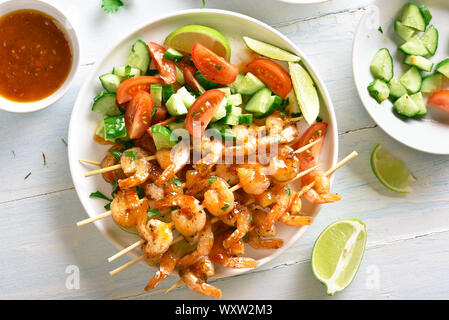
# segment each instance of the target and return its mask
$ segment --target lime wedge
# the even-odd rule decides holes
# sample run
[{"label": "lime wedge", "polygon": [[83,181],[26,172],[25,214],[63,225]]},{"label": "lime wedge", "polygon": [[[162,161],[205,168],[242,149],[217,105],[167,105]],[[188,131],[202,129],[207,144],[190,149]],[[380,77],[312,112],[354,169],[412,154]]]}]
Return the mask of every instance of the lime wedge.
[{"label": "lime wedge", "polygon": [[317,92],[314,83],[309,74],[300,64],[296,63],[289,62],[288,64],[293,86],[301,111],[306,122],[310,125],[315,121],[319,113],[320,109],[320,104]]},{"label": "lime wedge", "polygon": [[218,31],[209,27],[198,25],[187,25],[177,29],[168,35],[165,40],[164,44],[178,51],[190,53],[195,42],[198,42],[205,46],[212,51],[228,60],[230,59],[231,53],[230,45],[227,39]]},{"label": "lime wedge", "polygon": [[400,193],[410,193],[412,190],[409,185],[409,183],[415,180],[408,170],[405,166],[404,163],[396,159],[388,153],[382,150],[379,143],[372,152],[371,157],[371,166],[374,173],[381,183],[391,190]]},{"label": "lime wedge", "polygon": [[365,225],[360,221],[356,219],[348,219],[346,220],[339,220],[329,225],[319,236],[314,245],[312,253],[312,267],[315,277],[327,286],[327,294],[332,295],[344,289],[351,283],[357,272],[363,256],[365,248],[367,235]]},{"label": "lime wedge", "polygon": [[295,62],[300,62],[301,58],[289,52],[267,43],[257,40],[244,36],[243,39],[248,48],[254,51],[259,54],[269,58],[282,61]]}]

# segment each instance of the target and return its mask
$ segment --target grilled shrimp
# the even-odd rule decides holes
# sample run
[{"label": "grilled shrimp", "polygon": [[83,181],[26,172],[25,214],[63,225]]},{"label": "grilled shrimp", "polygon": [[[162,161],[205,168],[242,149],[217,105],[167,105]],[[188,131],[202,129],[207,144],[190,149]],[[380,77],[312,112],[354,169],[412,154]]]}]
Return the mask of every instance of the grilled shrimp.
[{"label": "grilled shrimp", "polygon": [[228,213],[232,211],[234,204],[234,196],[233,192],[229,189],[229,185],[222,178],[216,177],[216,178],[209,187],[211,187],[204,194],[204,198],[203,205],[209,212],[215,216],[220,216]]},{"label": "grilled shrimp", "polygon": [[146,292],[154,288],[161,282],[173,273],[178,259],[170,247],[162,256],[160,260],[160,265],[159,269],[155,274],[150,280],[145,288]]},{"label": "grilled shrimp", "polygon": [[121,226],[125,228],[131,227],[136,225],[138,221],[139,215],[140,200],[138,195],[136,191],[130,189],[118,191],[115,197],[111,203],[111,212],[114,222]]},{"label": "grilled shrimp", "polygon": [[315,182],[313,189],[310,189],[305,195],[306,199],[313,203],[321,204],[335,202],[341,200],[341,197],[337,194],[329,193],[330,189],[330,183],[329,178],[325,176],[324,172],[318,170],[314,170],[302,179],[307,184]]},{"label": "grilled shrimp", "polygon": [[[103,168],[112,166],[118,164],[118,162],[116,159],[109,151],[113,150],[117,150],[117,151],[123,148],[123,144],[119,143],[117,143],[109,149],[101,163],[101,167]],[[126,177],[126,176],[121,168],[112,171],[106,172],[102,174],[105,181],[113,185],[116,180],[127,178]]]},{"label": "grilled shrimp", "polygon": [[275,236],[276,232],[276,226],[277,225],[273,224],[270,229],[266,230],[263,228],[263,224],[267,215],[267,213],[261,210],[257,209],[252,212],[252,213],[254,229],[261,237],[271,237]]},{"label": "grilled shrimp", "polygon": [[200,145],[202,158],[194,166],[194,168],[203,174],[210,172],[213,166],[221,159],[224,147],[222,141],[214,139],[212,140],[208,137],[203,136],[201,139],[201,147]]},{"label": "grilled shrimp", "polygon": [[147,261],[151,262],[160,260],[162,254],[164,254],[169,248],[173,240],[172,225],[169,223],[165,223],[157,219],[151,219],[147,221],[146,215],[145,215],[139,219],[139,223],[135,226],[140,236],[145,242],[142,246],[142,251]]},{"label": "grilled shrimp", "polygon": [[237,173],[239,178],[239,184],[245,192],[249,194],[258,195],[262,193],[267,190],[270,185],[270,180],[266,174],[266,167],[260,164],[255,164],[253,165],[248,165],[242,166],[237,169]]},{"label": "grilled shrimp", "polygon": [[194,235],[204,228],[206,221],[206,214],[198,200],[191,196],[185,195],[179,195],[156,201],[154,205],[156,209],[163,209],[173,207],[180,207],[172,211],[171,216],[177,230],[182,234],[188,237]]},{"label": "grilled shrimp", "polygon": [[190,150],[188,146],[184,143],[178,143],[174,148],[170,149],[161,149],[156,152],[156,158],[161,167],[165,170],[163,172],[160,176],[156,181],[157,184],[163,184],[167,181],[175,176],[187,163],[189,159],[190,155]]},{"label": "grilled shrimp", "polygon": [[132,148],[125,151],[122,155],[120,160],[122,169],[128,178],[119,180],[118,182],[121,189],[129,189],[135,187],[144,183],[149,177],[149,165],[148,161],[144,159],[148,154],[142,149],[140,148]]},{"label": "grilled shrimp", "polygon": [[280,139],[279,143],[284,144],[293,144],[299,141],[300,135],[295,123],[292,123],[285,119],[277,113],[274,113],[266,118],[266,122],[265,122],[267,133],[271,136],[275,136]]},{"label": "grilled shrimp", "polygon": [[155,200],[159,200],[164,198],[164,188],[154,183],[146,183],[144,189],[145,187],[145,193],[148,198]]},{"label": "grilled shrimp", "polygon": [[203,257],[207,256],[212,248],[214,240],[214,234],[213,234],[210,221],[208,221],[205,226],[204,229],[199,232],[199,239],[197,245],[196,250],[186,255],[179,260],[178,265],[181,268],[186,268],[196,263]]},{"label": "grilled shrimp", "polygon": [[216,298],[220,298],[222,294],[221,290],[211,285],[206,282],[209,275],[214,275],[214,269],[213,264],[208,258],[204,258],[198,262],[194,265],[188,268],[180,269],[179,274],[182,280],[190,290],[191,290],[204,295]]},{"label": "grilled shrimp", "polygon": [[223,248],[228,249],[232,247],[232,245],[243,239],[244,236],[250,231],[251,225],[251,212],[245,207],[243,207],[237,216],[236,225],[236,230],[233,231],[232,234],[223,241]]},{"label": "grilled shrimp", "polygon": [[210,177],[204,175],[198,171],[196,170],[188,170],[186,173],[186,194],[196,197],[198,199],[202,199],[206,190],[207,190],[209,183]]},{"label": "grilled shrimp", "polygon": [[262,226],[265,230],[269,230],[280,218],[288,209],[290,204],[292,192],[288,187],[276,187],[275,193],[277,196],[277,200],[275,204],[267,215],[264,222]]},{"label": "grilled shrimp", "polygon": [[261,238],[259,234],[254,230],[250,231],[246,239],[246,241],[249,245],[255,249],[279,249],[283,244],[283,240],[278,238]]},{"label": "grilled shrimp", "polygon": [[270,158],[269,174],[270,173],[272,178],[279,182],[284,182],[295,178],[298,174],[300,170],[300,163],[299,159],[292,149],[287,146],[280,146],[277,157]]},{"label": "grilled shrimp", "polygon": [[232,127],[231,131],[232,130],[236,138],[235,145],[226,147],[224,150],[226,155],[231,152],[234,156],[239,157],[247,155],[253,153],[257,151],[257,126],[253,125],[237,125]]},{"label": "grilled shrimp", "polygon": [[215,174],[219,177],[225,180],[230,185],[234,185],[239,183],[239,178],[236,171],[237,166],[235,165],[217,164],[215,168]]}]

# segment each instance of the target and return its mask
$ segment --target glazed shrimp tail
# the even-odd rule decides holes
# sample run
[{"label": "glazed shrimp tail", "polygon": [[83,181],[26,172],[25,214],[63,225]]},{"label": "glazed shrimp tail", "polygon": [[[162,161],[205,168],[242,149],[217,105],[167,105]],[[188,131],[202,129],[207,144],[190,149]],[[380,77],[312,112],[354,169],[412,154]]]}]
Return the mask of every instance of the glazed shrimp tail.
[{"label": "glazed shrimp tail", "polygon": [[[170,149],[163,149],[160,151],[156,152],[157,161],[162,162],[159,160],[163,151],[163,157],[168,158],[170,162],[168,166],[164,170],[160,176],[156,181],[157,184],[163,184],[176,175],[187,163],[189,159],[190,155],[190,150],[189,146],[185,143],[178,143],[174,148]],[[168,161],[165,158],[164,161]]]},{"label": "glazed shrimp tail", "polygon": [[182,280],[186,285],[189,289],[200,294],[215,298],[221,298],[222,294],[221,290],[207,283],[202,279],[195,275],[192,270],[188,268],[189,269],[182,269],[178,272]]},{"label": "glazed shrimp tail", "polygon": [[208,221],[205,226],[203,230],[201,230],[199,234],[199,238],[196,250],[186,255],[179,260],[178,264],[179,268],[186,268],[198,262],[202,257],[207,256],[210,252],[212,248],[214,241],[214,234],[213,234],[210,221]]},{"label": "glazed shrimp tail", "polygon": [[261,238],[258,233],[254,230],[250,232],[249,231],[248,237],[247,235],[246,241],[252,248],[257,249],[278,249],[283,246],[283,241],[282,239],[274,238]]},{"label": "glazed shrimp tail", "polygon": [[251,214],[248,209],[244,208],[238,213],[236,224],[237,227],[230,236],[223,241],[223,246],[226,250],[227,249],[231,248],[234,244],[241,240],[249,231],[251,226]]},{"label": "glazed shrimp tail", "polygon": [[223,243],[224,239],[229,236],[229,232],[225,231],[226,232],[222,232],[215,236],[215,239],[213,247],[209,256],[212,261],[217,263],[227,268],[234,268],[238,269],[249,268],[253,268],[257,267],[257,261],[251,258],[247,257],[238,257],[230,255],[230,250],[224,248]]},{"label": "glazed shrimp tail", "polygon": [[280,218],[288,209],[290,204],[291,196],[292,191],[287,187],[280,187],[276,193],[277,195],[277,201],[270,211],[267,215],[262,225],[265,230],[269,230]]},{"label": "glazed shrimp tail", "polygon": [[129,189],[137,186],[142,184],[146,182],[150,175],[150,167],[148,161],[144,159],[148,154],[144,150],[140,148],[132,148],[125,151],[122,155],[120,159],[122,169],[128,178],[119,180],[118,184],[121,189]]},{"label": "glazed shrimp tail", "polygon": [[169,248],[162,256],[160,262],[160,268],[150,280],[145,288],[146,292],[154,288],[161,282],[173,273],[175,267],[178,260],[176,256],[174,254],[171,248]]}]

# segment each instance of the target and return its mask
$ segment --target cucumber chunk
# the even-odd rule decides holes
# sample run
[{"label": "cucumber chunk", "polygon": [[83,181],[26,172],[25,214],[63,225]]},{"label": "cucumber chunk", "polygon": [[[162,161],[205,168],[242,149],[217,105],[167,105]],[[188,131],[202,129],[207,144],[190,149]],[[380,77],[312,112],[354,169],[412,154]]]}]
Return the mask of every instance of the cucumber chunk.
[{"label": "cucumber chunk", "polygon": [[417,93],[410,96],[410,97],[415,103],[418,106],[419,110],[416,115],[419,116],[421,116],[427,114],[427,110],[425,102],[421,92],[419,92]]},{"label": "cucumber chunk", "polygon": [[427,49],[425,45],[417,35],[415,35],[405,43],[400,46],[399,48],[404,54],[409,55],[422,56],[426,56],[429,54]]},{"label": "cucumber chunk", "polygon": [[[237,85],[237,93],[239,93],[243,95],[252,95],[254,94],[261,89],[265,87],[264,83],[251,73],[249,71]],[[231,89],[232,91],[232,86]]]},{"label": "cucumber chunk", "polygon": [[423,17],[425,24],[426,28],[430,22],[432,18],[432,15],[427,7],[428,6],[422,5],[419,8],[420,11]]},{"label": "cucumber chunk", "polygon": [[217,130],[224,140],[236,140],[236,137],[229,125],[225,124],[215,123],[211,123],[209,127],[211,128],[208,130]]},{"label": "cucumber chunk", "polygon": [[176,50],[171,48],[170,48],[164,53],[163,58],[164,58],[168,60],[177,61],[181,60],[184,57],[183,54]]},{"label": "cucumber chunk", "polygon": [[98,124],[96,129],[95,132],[96,135],[104,139],[105,138],[104,123],[104,119],[102,119]]},{"label": "cucumber chunk", "polygon": [[215,122],[225,117],[227,114],[226,105],[227,107],[227,99],[225,98],[224,97],[211,120],[211,122]]},{"label": "cucumber chunk", "polygon": [[429,54],[433,56],[435,53],[438,47],[438,40],[439,36],[438,31],[432,24],[420,38],[421,42],[423,43],[427,50]]},{"label": "cucumber chunk", "polygon": [[253,122],[253,115],[251,114],[241,114],[239,117],[239,124],[252,124]]},{"label": "cucumber chunk", "polygon": [[405,94],[397,100],[395,101],[394,106],[394,110],[399,114],[408,117],[413,117],[418,114],[418,113],[420,109],[419,108],[414,101],[409,95]]},{"label": "cucumber chunk", "polygon": [[176,121],[168,123],[167,126],[171,131],[173,131],[177,129],[185,129],[185,120],[176,120]]},{"label": "cucumber chunk", "polygon": [[130,78],[140,76],[142,73],[140,69],[132,67],[129,65],[126,66],[116,67],[113,68],[113,72],[112,73],[123,78]]},{"label": "cucumber chunk", "polygon": [[230,95],[227,99],[228,99],[228,104],[232,105],[237,106],[241,105],[243,103],[241,94],[232,94],[234,95]]},{"label": "cucumber chunk", "polygon": [[195,79],[198,81],[201,86],[207,90],[214,89],[218,87],[220,85],[217,83],[213,82],[209,80],[203,75],[198,71],[194,74]]},{"label": "cucumber chunk", "polygon": [[388,84],[390,91],[390,97],[394,98],[395,99],[399,98],[402,96],[407,93],[407,91],[405,87],[400,83],[399,79],[395,76],[390,80],[390,81]]},{"label": "cucumber chunk", "polygon": [[94,102],[92,106],[92,111],[103,114],[107,116],[112,116],[117,115],[121,113],[118,107],[118,105],[116,101],[116,94],[114,93],[108,93],[102,92],[94,98]]},{"label": "cucumber chunk", "polygon": [[253,113],[256,118],[262,118],[267,116],[273,113],[276,109],[280,107],[282,100],[279,96],[272,96],[271,90],[267,88],[262,88],[248,101],[244,107],[245,111]]},{"label": "cucumber chunk", "polygon": [[239,124],[239,118],[242,113],[242,108],[229,105],[227,106],[226,107],[226,116],[219,122],[221,123],[234,126]]},{"label": "cucumber chunk", "polygon": [[174,66],[176,67],[176,80],[180,85],[184,85],[185,81],[184,79],[183,72],[178,66]]},{"label": "cucumber chunk", "polygon": [[411,38],[416,34],[416,30],[407,26],[403,25],[400,20],[395,20],[394,26],[394,30],[402,40],[407,41]]},{"label": "cucumber chunk", "polygon": [[421,90],[422,83],[422,79],[420,71],[416,68],[417,67],[411,66],[399,79],[400,83],[407,89],[407,92],[411,94],[416,93]]},{"label": "cucumber chunk", "polygon": [[117,90],[122,80],[122,78],[118,76],[111,73],[107,73],[100,76],[99,79],[104,89],[111,93],[115,93]]},{"label": "cucumber chunk", "polygon": [[415,56],[411,55],[413,56],[406,56],[405,60],[404,58],[404,63],[411,66],[415,66],[421,70],[429,72],[432,70],[433,66],[433,62],[421,56]]},{"label": "cucumber chunk", "polygon": [[383,47],[382,49],[378,50],[375,55],[371,62],[370,66],[370,70],[374,77],[388,82],[392,79],[393,75],[393,61],[388,49]]},{"label": "cucumber chunk", "polygon": [[369,84],[368,89],[369,92],[372,97],[375,98],[378,103],[381,103],[388,98],[390,94],[390,90],[387,84],[383,81],[379,79],[375,79],[372,83]]},{"label": "cucumber chunk", "polygon": [[240,72],[237,76],[236,80],[231,84],[227,86],[231,89],[232,94],[233,93],[237,93],[237,88],[238,86],[245,76],[245,75],[242,74]]},{"label": "cucumber chunk", "polygon": [[196,99],[185,87],[181,87],[177,92],[177,94],[181,96],[184,103],[187,109],[191,109],[190,108],[195,101]]},{"label": "cucumber chunk", "polygon": [[162,86],[162,97],[164,102],[167,103],[167,102],[174,93],[174,89],[173,84],[165,84],[163,85]]},{"label": "cucumber chunk", "polygon": [[170,129],[169,129],[164,126],[160,125],[155,125],[151,127],[151,131],[154,142],[157,150],[163,149],[166,148],[172,148],[175,144],[176,146],[176,141],[173,141],[173,139],[171,139],[171,133]]},{"label": "cucumber chunk", "polygon": [[163,89],[161,84],[154,84],[150,85],[150,90],[154,105],[157,106],[161,106],[162,104],[162,93]]},{"label": "cucumber chunk", "polygon": [[131,53],[129,55],[127,60],[127,64],[132,67],[140,70],[142,74],[146,73],[149,67],[151,59],[149,50],[147,45],[144,41],[140,40],[137,40],[133,45],[131,49]]},{"label": "cucumber chunk", "polygon": [[188,112],[181,95],[175,93],[171,95],[171,96],[166,103],[166,107],[169,114],[173,116],[177,116],[186,115]]},{"label": "cucumber chunk", "polygon": [[422,82],[421,92],[426,93],[431,93],[439,91],[442,87],[443,79],[443,75],[439,73],[434,73],[423,78],[423,84]]},{"label": "cucumber chunk", "polygon": [[438,72],[442,74],[446,77],[449,78],[449,58],[447,58],[445,59],[439,63],[438,64],[436,67],[436,72]]},{"label": "cucumber chunk", "polygon": [[127,135],[125,122],[124,115],[117,115],[115,116],[107,117],[103,120],[104,124],[104,129],[105,137],[104,135],[105,140],[108,140],[114,142],[118,139],[121,138],[125,138]]},{"label": "cucumber chunk", "polygon": [[231,91],[230,87],[221,87],[223,88],[218,88],[218,90],[223,91],[225,93],[225,97],[227,98],[231,95]]},{"label": "cucumber chunk", "polygon": [[411,27],[415,29],[420,31],[424,31],[426,26],[426,23],[421,11],[417,5],[413,3],[407,3],[403,11],[401,19],[402,23],[406,26]]}]

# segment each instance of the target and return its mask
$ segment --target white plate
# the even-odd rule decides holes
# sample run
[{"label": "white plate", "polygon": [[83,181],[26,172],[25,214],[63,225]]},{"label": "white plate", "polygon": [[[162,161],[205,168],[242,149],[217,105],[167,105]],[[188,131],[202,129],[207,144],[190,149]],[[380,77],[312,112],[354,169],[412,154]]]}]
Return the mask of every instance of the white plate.
[{"label": "white plate", "polygon": [[[405,69],[402,63],[404,56],[398,49],[398,43],[402,43],[394,33],[393,23],[400,13],[401,9],[405,3],[403,0],[377,0],[369,7],[360,22],[353,42],[353,74],[358,93],[367,111],[376,123],[389,135],[403,144],[420,151],[437,154],[449,154],[449,114],[432,107],[428,107],[428,114],[422,119],[401,119],[392,112],[392,104],[388,99],[379,105],[369,94],[367,87],[373,80],[369,67],[371,60],[378,50],[385,47],[389,49],[394,61],[394,74],[400,76]],[[435,56],[430,58],[435,64],[449,56],[449,29],[447,25],[449,18],[449,1],[445,0],[425,2],[434,18],[430,22],[439,30],[439,46]],[[383,29],[383,34],[377,30],[380,25]]]},{"label": "white plate", "polygon": [[320,3],[329,1],[331,0],[277,0],[279,1],[288,3],[297,4],[309,4]]},{"label": "white plate", "polygon": [[[301,51],[287,38],[267,25],[249,17],[228,11],[206,9],[181,11],[157,18],[134,31],[121,41],[100,60],[92,74],[86,80],[79,93],[71,116],[68,147],[70,168],[74,184],[78,195],[88,215],[92,217],[104,212],[104,201],[89,198],[89,194],[94,191],[99,190],[106,194],[110,194],[111,186],[105,182],[100,175],[88,178],[83,177],[84,173],[95,168],[78,163],[78,159],[101,160],[104,156],[107,148],[94,142],[92,136],[101,116],[90,111],[93,99],[101,90],[101,86],[98,80],[98,76],[111,70],[113,66],[123,65],[128,55],[132,44],[138,39],[162,43],[167,35],[172,31],[181,26],[194,23],[209,26],[222,32],[230,42],[232,50],[231,62],[249,61],[249,52],[241,40],[241,36],[248,36],[277,45],[303,57],[303,64],[309,71],[317,86],[321,101],[321,117],[330,124],[323,147],[321,158],[322,169],[329,168],[336,163],[338,150],[337,127],[333,108],[327,91],[324,86],[322,81]],[[254,250],[248,248],[246,254],[258,260],[259,266],[269,261],[281,253],[300,237],[306,229],[283,226],[279,226],[278,235],[284,239],[285,243],[282,249],[276,250]],[[110,217],[94,222],[101,232],[120,250],[137,241],[138,237],[123,231],[114,224]],[[216,268],[218,277],[238,274],[248,270]],[[319,206],[315,205],[305,208],[315,214],[319,211]],[[140,256],[140,250],[136,250],[128,255],[133,258]],[[95,259],[106,259],[106,257],[95,257]],[[111,265],[111,270],[117,265]]]}]

